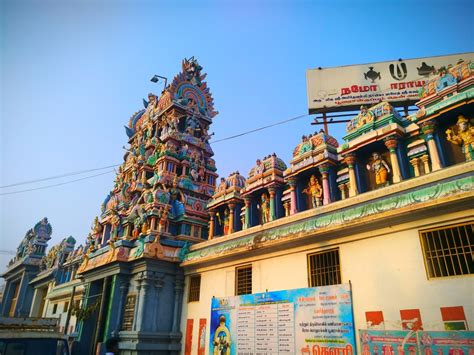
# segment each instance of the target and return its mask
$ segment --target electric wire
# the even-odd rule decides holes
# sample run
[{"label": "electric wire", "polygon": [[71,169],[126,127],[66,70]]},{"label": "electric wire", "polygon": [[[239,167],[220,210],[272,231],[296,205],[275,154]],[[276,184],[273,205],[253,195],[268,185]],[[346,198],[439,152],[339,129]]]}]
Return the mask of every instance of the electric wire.
[{"label": "electric wire", "polygon": [[89,169],[80,171],[72,172],[54,176],[43,178],[32,180],[1,186],[0,187],[1,188],[7,188],[21,185],[30,184],[34,183],[39,182],[56,179],[71,176],[78,175],[90,172],[102,170],[109,168],[113,168],[118,166],[122,164],[114,164],[116,165],[105,166],[105,167]]},{"label": "electric wire", "polygon": [[305,117],[309,116],[308,114],[305,114],[297,116],[281,121],[265,126],[248,131],[240,133],[235,135],[220,139],[211,141],[212,144],[232,139],[246,135],[252,133],[259,131],[279,125],[286,123]]},{"label": "electric wire", "polygon": [[[107,166],[98,168],[90,169],[67,173],[39,179],[25,181],[2,186],[0,188],[6,188],[29,184],[67,177],[77,175],[84,174],[84,173],[102,170],[109,168],[114,168],[122,164],[115,164]],[[264,130],[269,128],[287,123],[310,115],[305,114],[297,116],[271,124],[247,131],[231,136],[209,142],[212,144],[237,138],[245,135]],[[0,196],[20,193],[55,187],[80,181],[92,178],[106,174],[115,171],[113,170],[110,171],[90,176],[65,182],[41,187],[22,190],[10,192],[0,193]]]},{"label": "electric wire", "polygon": [[111,170],[105,172],[73,180],[55,184],[34,188],[16,191],[10,192],[0,193],[0,196],[16,194],[26,192],[44,189],[55,187],[63,185],[69,184],[80,181],[93,178],[113,172],[115,172],[115,170]]}]

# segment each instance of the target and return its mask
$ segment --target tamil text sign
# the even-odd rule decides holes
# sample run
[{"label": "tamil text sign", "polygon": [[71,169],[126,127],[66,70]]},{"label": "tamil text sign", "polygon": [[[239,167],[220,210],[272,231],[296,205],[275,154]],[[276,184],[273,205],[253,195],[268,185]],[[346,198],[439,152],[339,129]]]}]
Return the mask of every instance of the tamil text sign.
[{"label": "tamil text sign", "polygon": [[324,287],[298,289],[263,293],[225,298],[213,298],[212,303],[210,331],[210,354],[252,355],[263,354],[327,354],[335,352],[339,354],[352,355],[356,354],[351,294],[349,285],[335,285]]},{"label": "tamil text sign", "polygon": [[404,60],[398,60],[367,64],[328,68],[311,69],[307,71],[307,84],[308,106],[310,113],[325,111],[336,111],[358,109],[360,105],[373,105],[383,100],[395,104],[411,104],[417,101],[419,97],[419,91],[427,81],[435,76],[440,68],[455,65],[461,60],[474,62],[474,52],[450,55]]}]

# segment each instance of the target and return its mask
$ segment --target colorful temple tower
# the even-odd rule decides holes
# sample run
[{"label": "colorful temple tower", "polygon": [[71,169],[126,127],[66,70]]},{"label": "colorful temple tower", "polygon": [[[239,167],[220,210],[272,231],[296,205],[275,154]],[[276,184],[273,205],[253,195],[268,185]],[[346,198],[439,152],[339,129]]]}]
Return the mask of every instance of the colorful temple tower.
[{"label": "colorful temple tower", "polygon": [[213,237],[227,235],[242,229],[242,210],[245,202],[241,196],[241,192],[245,185],[246,179],[237,171],[229,175],[228,179],[221,178],[220,182],[217,187],[212,199],[207,206],[210,215],[209,232],[209,239],[212,239]]},{"label": "colorful temple tower", "polygon": [[244,188],[241,195],[244,199],[245,203],[244,229],[267,223],[285,215],[281,198],[285,184],[283,173],[287,168],[285,163],[274,153],[265,157],[261,160],[257,158],[256,164],[250,171]]},{"label": "colorful temple tower", "polygon": [[34,289],[29,283],[38,275],[47,246],[47,242],[51,239],[52,229],[47,218],[44,218],[27,232],[17,249],[16,255],[9,263],[6,271],[2,276],[6,282],[3,298],[1,312],[1,316],[10,317],[28,317],[34,293]]},{"label": "colorful temple tower", "polygon": [[101,215],[94,220],[83,261],[78,271],[86,286],[82,309],[90,317],[83,317],[78,328],[80,350],[86,353],[93,353],[98,345],[113,335],[120,338],[120,349],[129,355],[144,349],[158,353],[177,353],[181,350],[179,324],[182,299],[183,277],[179,264],[189,245],[208,238],[208,213],[205,206],[214,193],[217,174],[212,150],[209,144],[209,128],[215,114],[212,98],[202,73],[202,68],[193,57],[182,61],[182,70],[163,91],[160,97],[150,93],[144,108],[132,116],[126,129],[130,145],[125,154],[123,164],[119,167],[114,186],[102,204]]}]

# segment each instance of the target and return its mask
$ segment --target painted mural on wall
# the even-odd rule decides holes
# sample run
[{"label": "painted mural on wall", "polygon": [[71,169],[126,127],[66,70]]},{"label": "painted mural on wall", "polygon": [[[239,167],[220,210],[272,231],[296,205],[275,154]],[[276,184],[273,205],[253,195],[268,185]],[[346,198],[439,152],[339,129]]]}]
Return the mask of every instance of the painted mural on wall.
[{"label": "painted mural on wall", "polygon": [[334,352],[344,354],[356,354],[351,292],[348,284],[339,285],[269,292],[225,298],[213,298],[211,306],[210,335],[210,354],[222,355],[257,354],[314,354]]}]

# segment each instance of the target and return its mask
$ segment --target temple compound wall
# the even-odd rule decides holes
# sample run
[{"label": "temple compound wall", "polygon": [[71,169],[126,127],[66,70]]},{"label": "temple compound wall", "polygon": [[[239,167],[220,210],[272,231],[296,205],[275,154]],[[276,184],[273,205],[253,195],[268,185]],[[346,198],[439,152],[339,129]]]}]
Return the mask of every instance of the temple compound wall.
[{"label": "temple compound wall", "polygon": [[[460,60],[430,76],[420,93],[419,110],[404,117],[386,101],[369,107],[362,106],[359,114],[350,120],[342,144],[323,131],[304,136],[296,147],[289,167],[274,154],[258,159],[246,178],[237,172],[220,180],[208,207],[210,214],[210,240],[192,246],[184,259],[185,286],[181,328],[184,338],[184,354],[207,354],[235,349],[237,342],[248,349],[270,349],[280,331],[276,327],[264,332],[255,321],[255,339],[237,324],[234,334],[228,330],[236,319],[214,319],[216,303],[224,310],[234,297],[255,294],[262,299],[272,292],[344,284],[351,290],[355,334],[357,353],[371,354],[365,335],[366,330],[403,331],[444,331],[474,329],[472,252],[474,245],[474,65],[469,61]],[[309,352],[310,348],[303,347],[301,354]]]}]

